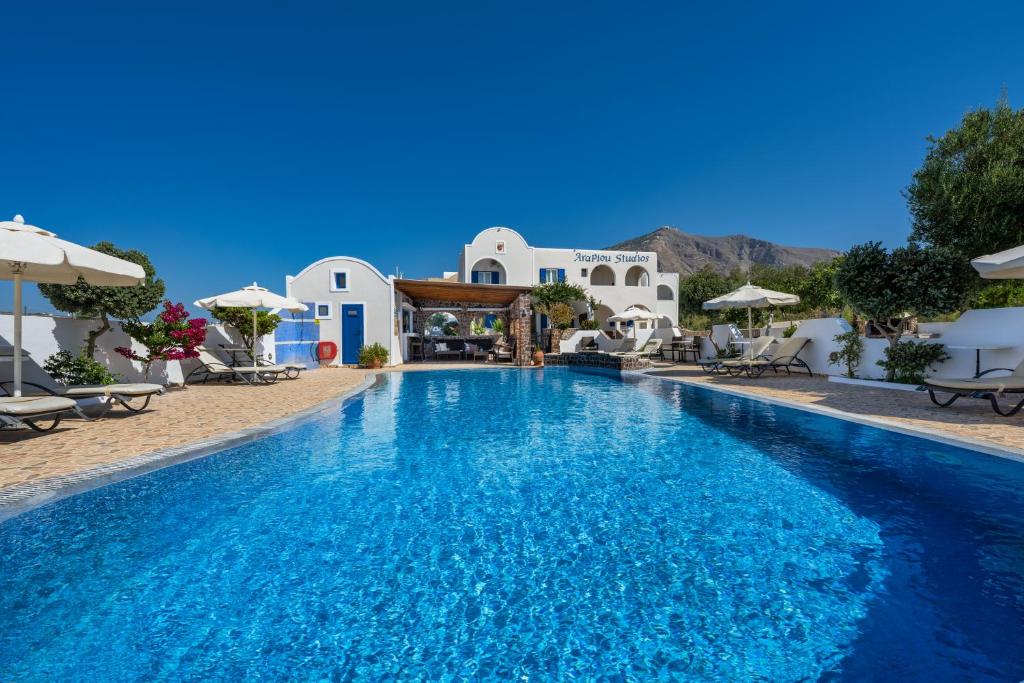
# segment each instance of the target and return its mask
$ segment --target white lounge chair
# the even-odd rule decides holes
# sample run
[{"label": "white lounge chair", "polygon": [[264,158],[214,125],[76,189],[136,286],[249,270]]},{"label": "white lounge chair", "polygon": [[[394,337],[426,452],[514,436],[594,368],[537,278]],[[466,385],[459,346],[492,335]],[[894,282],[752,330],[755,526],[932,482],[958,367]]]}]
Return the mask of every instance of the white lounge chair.
[{"label": "white lounge chair", "polygon": [[[38,432],[44,432],[52,430],[60,423],[62,413],[77,410],[77,405],[74,400],[67,398],[47,396],[43,397],[0,397],[0,427],[18,428],[27,427]],[[39,421],[53,420],[49,426],[40,426]]]},{"label": "white lounge chair", "polygon": [[749,357],[723,361],[721,367],[732,376],[737,376],[745,372],[750,377],[754,378],[760,376],[769,369],[776,373],[781,369],[785,369],[787,374],[791,374],[793,368],[806,370],[809,375],[814,375],[807,363],[797,356],[810,341],[807,337],[792,337],[782,340],[771,352],[753,353],[753,359]]},{"label": "white lounge chair", "polygon": [[[931,401],[939,407],[948,407],[960,398],[977,398],[989,401],[993,411],[1002,416],[1009,417],[1024,409],[1024,398],[1014,406],[1004,410],[999,404],[998,398],[1006,394],[1024,394],[1024,360],[1015,368],[992,368],[970,378],[926,378],[918,390],[927,390]],[[948,400],[941,401],[936,397],[936,392],[952,394]],[[988,377],[989,374],[998,371],[1010,372],[1009,376]]]}]

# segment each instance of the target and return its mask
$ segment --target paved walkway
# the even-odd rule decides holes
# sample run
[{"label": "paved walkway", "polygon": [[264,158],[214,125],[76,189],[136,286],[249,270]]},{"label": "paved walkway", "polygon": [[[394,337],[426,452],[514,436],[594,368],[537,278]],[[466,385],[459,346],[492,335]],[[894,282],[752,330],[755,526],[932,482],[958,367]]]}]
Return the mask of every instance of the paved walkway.
[{"label": "paved walkway", "polygon": [[[0,489],[105,465],[159,449],[184,445],[265,423],[312,407],[349,391],[363,382],[369,370],[326,369],[304,374],[299,381],[282,381],[272,386],[196,385],[155,398],[148,411],[134,416],[117,407],[104,419],[96,422],[67,419],[52,433],[0,432]],[[941,434],[977,440],[991,445],[1024,450],[1024,415],[1009,419],[995,416],[983,401],[962,401],[950,409],[940,409],[932,405],[925,394],[864,388],[830,383],[823,378],[766,376],[756,380],[710,376],[690,366],[673,366],[652,371],[675,380],[714,385],[749,394],[827,408]],[[427,363],[401,368],[408,371],[474,367],[474,364]]]},{"label": "paved walkway", "polygon": [[1008,418],[995,415],[987,401],[962,399],[949,408],[942,409],[932,404],[926,393],[871,388],[829,382],[826,378],[803,375],[765,375],[757,379],[742,377],[733,378],[707,374],[691,364],[656,368],[648,373],[688,382],[718,387],[747,394],[839,411],[856,417],[880,420],[897,426],[927,431],[936,435],[973,440],[998,447],[1024,450],[1024,413]]}]

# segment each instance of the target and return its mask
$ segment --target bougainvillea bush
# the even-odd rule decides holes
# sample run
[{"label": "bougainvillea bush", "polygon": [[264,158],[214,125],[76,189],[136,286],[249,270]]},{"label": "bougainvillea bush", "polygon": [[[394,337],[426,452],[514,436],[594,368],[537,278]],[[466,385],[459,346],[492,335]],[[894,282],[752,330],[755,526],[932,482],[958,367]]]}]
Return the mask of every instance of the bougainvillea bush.
[{"label": "bougainvillea bush", "polygon": [[140,355],[127,347],[117,347],[115,351],[126,358],[142,362],[147,380],[152,363],[158,360],[181,360],[199,357],[198,347],[205,341],[207,320],[203,318],[189,319],[189,315],[182,303],[173,304],[169,301],[163,301],[163,310],[152,323],[147,323],[136,320],[122,323],[122,328],[130,337],[144,346],[148,355]]}]

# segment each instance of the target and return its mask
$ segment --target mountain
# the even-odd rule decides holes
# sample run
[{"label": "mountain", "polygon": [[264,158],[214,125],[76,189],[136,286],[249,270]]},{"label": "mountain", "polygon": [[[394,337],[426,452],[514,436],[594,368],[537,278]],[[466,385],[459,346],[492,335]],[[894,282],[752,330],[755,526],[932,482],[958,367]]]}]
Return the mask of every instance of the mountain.
[{"label": "mountain", "polygon": [[810,265],[833,258],[838,252],[827,249],[785,246],[741,235],[711,237],[685,233],[675,228],[666,226],[647,234],[624,241],[607,249],[623,251],[653,251],[658,253],[660,269],[665,272],[677,272],[683,275],[692,274],[710,263],[715,270],[724,274],[736,268],[746,270],[752,264],[778,266],[795,265]]}]

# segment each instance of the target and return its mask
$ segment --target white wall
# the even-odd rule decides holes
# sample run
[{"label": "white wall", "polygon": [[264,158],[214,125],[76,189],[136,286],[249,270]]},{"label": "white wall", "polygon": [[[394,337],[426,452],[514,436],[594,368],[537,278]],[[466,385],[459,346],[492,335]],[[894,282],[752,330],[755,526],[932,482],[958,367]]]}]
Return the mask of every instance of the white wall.
[{"label": "white wall", "polygon": [[[364,344],[379,343],[390,350],[390,365],[401,363],[401,349],[395,329],[395,304],[392,281],[369,263],[356,258],[339,256],[323,259],[312,264],[295,276],[286,276],[287,294],[303,302],[321,302],[330,304],[331,318],[319,321],[320,341],[331,341],[338,345],[339,353],[333,364],[341,364],[344,351],[341,336],[342,321],[341,308],[342,303],[360,303],[364,305]],[[333,270],[346,270],[348,274],[348,291],[340,292],[331,291],[332,275]]]},{"label": "white wall", "polygon": [[[98,328],[100,323],[94,320],[60,317],[42,314],[23,315],[23,347],[30,355],[31,360],[23,364],[24,381],[40,382],[45,376],[41,367],[48,357],[61,350],[67,350],[76,356],[85,346],[85,340],[89,331]],[[115,352],[114,347],[129,346],[142,355],[146,350],[122,331],[118,323],[112,322],[112,329],[99,337],[95,359],[103,364],[123,382],[140,382],[145,381],[141,363],[128,360]],[[183,377],[181,365],[176,361],[153,363],[148,381],[160,384],[181,384]],[[3,313],[0,317],[0,344],[7,346],[13,345],[13,315]],[[11,381],[13,372],[13,363],[0,362],[0,381]],[[218,333],[214,332],[210,337],[214,339]]]}]

